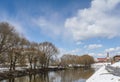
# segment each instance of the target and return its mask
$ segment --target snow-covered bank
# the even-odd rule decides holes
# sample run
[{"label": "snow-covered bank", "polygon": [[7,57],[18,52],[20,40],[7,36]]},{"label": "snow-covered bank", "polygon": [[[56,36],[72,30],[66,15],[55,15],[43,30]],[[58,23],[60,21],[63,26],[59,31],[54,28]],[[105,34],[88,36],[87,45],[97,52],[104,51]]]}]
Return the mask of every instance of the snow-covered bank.
[{"label": "snow-covered bank", "polygon": [[92,68],[96,69],[94,70],[96,71],[101,68],[101,67],[106,65],[111,63],[94,63],[93,65],[92,63]]},{"label": "snow-covered bank", "polygon": [[[9,68],[5,67],[1,67],[3,68],[0,68],[0,73],[2,73],[6,71],[9,71]],[[16,67],[16,70],[21,71],[28,68],[29,67]]]},{"label": "snow-covered bank", "polygon": [[[105,66],[102,67],[91,76],[86,82],[120,82],[120,77],[118,76],[116,76],[108,72],[105,68]],[[118,62],[112,65],[114,67],[120,67],[120,62]]]}]

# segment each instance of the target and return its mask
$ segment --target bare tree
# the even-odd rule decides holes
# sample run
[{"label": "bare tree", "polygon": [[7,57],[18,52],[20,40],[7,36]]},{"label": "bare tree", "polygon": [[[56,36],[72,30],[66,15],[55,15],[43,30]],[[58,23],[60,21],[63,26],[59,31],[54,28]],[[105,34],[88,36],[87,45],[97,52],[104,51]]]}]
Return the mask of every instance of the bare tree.
[{"label": "bare tree", "polygon": [[[14,44],[12,44],[14,39],[13,38],[13,37],[15,33],[15,32],[14,28],[7,23],[4,22],[0,23],[0,57],[4,57],[0,59],[4,59],[4,58],[6,55],[6,54],[13,45]],[[3,61],[4,60],[2,60],[2,61]]]},{"label": "bare tree", "polygon": [[79,64],[78,61],[79,63],[79,58],[80,56],[68,54],[66,54],[62,56],[61,59],[61,63],[67,66],[70,65],[74,65],[72,66]]},{"label": "bare tree", "polygon": [[46,58],[45,53],[42,52],[38,50],[38,56],[39,60],[38,58],[39,63],[39,67],[40,66],[43,68],[44,67],[46,62]]},{"label": "bare tree", "polygon": [[32,69],[33,67],[34,64],[34,69],[36,68],[36,65],[38,57],[37,52],[38,54],[37,47],[37,43],[33,42],[30,43],[28,40],[27,44],[27,48],[26,46],[25,54],[27,55],[27,60],[30,66],[30,69]]},{"label": "bare tree", "polygon": [[92,63],[93,65],[94,61],[94,58],[92,56],[85,54],[87,55],[80,56],[82,57],[81,60],[82,58],[81,64],[82,64],[86,67],[90,67]]},{"label": "bare tree", "polygon": [[24,39],[24,38],[19,37],[17,34],[15,35],[14,36],[13,46],[9,49],[9,54],[8,55],[10,63],[10,70],[15,70],[16,64],[18,64],[20,62],[24,61],[23,57],[24,57],[23,53]]},{"label": "bare tree", "polygon": [[90,67],[91,64],[94,63],[94,58],[92,56],[86,55],[79,56],[77,55],[66,54],[62,56],[61,59],[61,64],[65,66],[72,65],[73,66],[77,66],[78,64],[82,65],[81,64],[85,66],[86,67]]},{"label": "bare tree", "polygon": [[22,51],[21,52],[22,46],[22,39],[21,38],[14,28],[14,27],[7,23],[0,23],[0,53],[1,57],[6,57],[4,58],[9,60],[7,60],[10,65],[10,70],[15,70],[15,66],[17,61],[18,61],[18,57],[19,58]]},{"label": "bare tree", "polygon": [[[41,54],[41,58],[42,60],[41,60],[43,67],[48,68],[50,61],[52,58],[52,57],[56,56],[56,55],[58,52],[58,50],[52,43],[48,42],[44,42],[39,44],[39,50],[44,54]],[[44,59],[42,59],[42,58],[43,58]]]},{"label": "bare tree", "polygon": [[14,27],[7,23],[0,23],[0,59],[2,64],[4,60],[8,62],[6,63],[10,65],[10,70],[15,70],[16,64],[22,64],[28,62],[30,65],[31,70],[33,68],[32,65],[34,65],[34,70],[36,67],[36,65],[38,61],[39,59],[39,61],[42,66],[47,68],[49,66],[50,60],[54,58],[58,52],[58,50],[53,44],[49,42],[45,42],[41,43],[38,45],[38,44],[34,42],[30,42],[24,38],[19,35],[14,28]]}]

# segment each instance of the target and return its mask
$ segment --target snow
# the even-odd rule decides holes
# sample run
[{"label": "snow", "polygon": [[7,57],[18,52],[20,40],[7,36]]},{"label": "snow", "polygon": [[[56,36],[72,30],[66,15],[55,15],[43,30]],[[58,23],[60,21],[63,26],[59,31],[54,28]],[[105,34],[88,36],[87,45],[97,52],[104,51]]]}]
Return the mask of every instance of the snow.
[{"label": "snow", "polygon": [[[2,73],[6,71],[9,71],[9,68],[5,67],[1,67],[3,68],[0,68],[0,73]],[[21,71],[25,69],[27,67],[16,67],[16,71],[17,70]]]},{"label": "snow", "polygon": [[94,63],[93,65],[92,63],[92,68],[96,69],[94,70],[96,71],[101,68],[101,67],[106,65],[111,63]]},{"label": "snow", "polygon": [[[102,66],[99,70],[94,73],[86,82],[120,82],[120,77],[119,76],[115,76],[115,75],[109,73],[105,68],[105,66]],[[112,65],[114,67],[120,67],[120,62],[118,62]]]},{"label": "snow", "polygon": [[0,73],[4,72],[5,71],[9,71],[9,68],[0,68]]}]

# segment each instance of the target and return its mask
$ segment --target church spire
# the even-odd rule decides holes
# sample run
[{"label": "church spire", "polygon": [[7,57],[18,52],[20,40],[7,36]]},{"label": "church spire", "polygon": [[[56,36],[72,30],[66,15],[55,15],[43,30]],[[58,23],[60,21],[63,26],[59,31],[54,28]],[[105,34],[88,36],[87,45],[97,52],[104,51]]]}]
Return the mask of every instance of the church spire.
[{"label": "church spire", "polygon": [[106,57],[107,61],[108,63],[110,59],[109,56],[109,52],[107,52],[107,59]]}]

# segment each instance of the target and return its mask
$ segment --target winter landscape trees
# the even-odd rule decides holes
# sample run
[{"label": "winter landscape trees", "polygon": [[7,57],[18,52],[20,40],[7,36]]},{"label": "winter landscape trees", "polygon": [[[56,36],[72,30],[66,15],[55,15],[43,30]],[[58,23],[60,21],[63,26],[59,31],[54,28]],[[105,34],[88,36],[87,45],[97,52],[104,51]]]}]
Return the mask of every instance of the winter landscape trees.
[{"label": "winter landscape trees", "polygon": [[10,25],[10,24],[2,22],[1,24],[0,22],[0,56],[1,64],[3,64],[3,63],[8,65],[10,69],[11,70],[15,70],[16,65],[25,64],[25,61],[27,65],[29,63],[31,69],[36,67],[37,62],[40,61],[39,64],[44,65],[42,66],[48,67],[50,60],[54,54],[55,55],[58,51],[57,49],[52,43],[48,42],[45,42],[41,43],[31,42],[29,41],[25,38],[19,35],[21,34],[17,33],[13,26]]},{"label": "winter landscape trees", "polygon": [[8,66],[10,71],[15,70],[17,66],[22,66],[29,65],[29,68],[32,69],[36,69],[37,67],[44,68],[48,68],[51,62],[52,63],[53,61],[58,63],[56,64],[58,65],[62,64],[66,65],[70,65],[70,64],[74,65],[78,64],[89,65],[93,63],[94,63],[94,58],[88,55],[79,56],[77,55],[73,55],[67,54],[62,56],[61,59],[56,59],[57,54],[58,56],[59,51],[57,47],[53,44],[50,42],[43,42],[39,43],[35,42],[31,42],[24,37],[19,34],[12,25],[11,25],[7,23],[3,22],[1,23],[0,24],[0,61],[1,65],[6,65]]},{"label": "winter landscape trees", "polygon": [[71,66],[78,66],[79,65],[80,66],[81,65],[86,67],[87,66],[91,67],[89,66],[94,63],[94,61],[93,57],[86,54],[86,55],[79,56],[77,55],[66,54],[62,56],[61,59],[61,64],[66,66],[70,65]]}]

